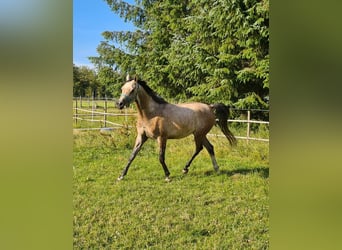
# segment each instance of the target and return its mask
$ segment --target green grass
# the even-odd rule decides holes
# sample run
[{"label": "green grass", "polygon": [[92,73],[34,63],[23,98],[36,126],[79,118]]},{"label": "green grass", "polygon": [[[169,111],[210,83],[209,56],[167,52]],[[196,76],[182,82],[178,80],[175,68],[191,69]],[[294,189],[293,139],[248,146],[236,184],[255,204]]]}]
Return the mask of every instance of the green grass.
[{"label": "green grass", "polygon": [[[98,131],[78,132],[74,134],[73,195],[74,215],[74,249],[269,249],[269,191],[268,144],[264,142],[251,142],[239,141],[238,147],[231,149],[224,137],[208,137],[215,149],[217,159],[221,172],[215,174],[208,154],[204,149],[193,162],[187,175],[182,175],[182,169],[194,151],[194,143],[192,137],[179,140],[169,140],[166,152],[166,162],[171,173],[172,182],[164,183],[164,173],[158,161],[158,152],[156,142],[151,139],[147,142],[133,163],[125,179],[120,182],[116,181],[131,152],[135,137],[134,129],[127,130],[122,128],[114,131],[110,136],[101,136]],[[213,133],[220,133],[215,127]]]}]

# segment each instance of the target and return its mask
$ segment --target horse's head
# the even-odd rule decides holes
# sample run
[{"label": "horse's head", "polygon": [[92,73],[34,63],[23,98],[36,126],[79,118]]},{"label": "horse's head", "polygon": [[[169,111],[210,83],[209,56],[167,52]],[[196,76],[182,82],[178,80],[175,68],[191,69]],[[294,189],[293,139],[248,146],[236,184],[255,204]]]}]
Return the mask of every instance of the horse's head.
[{"label": "horse's head", "polygon": [[122,87],[122,92],[120,97],[117,103],[119,109],[123,109],[126,105],[127,108],[131,103],[135,101],[137,94],[139,85],[138,84],[138,80],[136,76],[133,80],[130,80],[129,75],[127,75],[126,81],[124,85]]}]

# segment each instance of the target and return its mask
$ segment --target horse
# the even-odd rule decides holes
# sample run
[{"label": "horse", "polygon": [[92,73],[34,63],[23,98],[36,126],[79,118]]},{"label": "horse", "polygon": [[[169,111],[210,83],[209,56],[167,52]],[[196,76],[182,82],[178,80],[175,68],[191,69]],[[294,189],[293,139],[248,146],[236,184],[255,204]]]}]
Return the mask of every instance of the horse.
[{"label": "horse", "polygon": [[188,173],[189,167],[193,160],[201,151],[205,147],[209,154],[215,171],[219,172],[219,167],[216,161],[213,145],[209,141],[206,136],[207,134],[216,123],[216,119],[218,119],[218,125],[228,140],[231,146],[236,145],[236,139],[232,133],[228,128],[227,121],[229,114],[229,107],[221,103],[212,105],[196,102],[191,103],[171,104],[161,97],[148,86],[146,82],[137,78],[131,79],[127,76],[126,81],[121,88],[122,92],[117,104],[118,108],[121,109],[128,106],[135,101],[138,111],[136,128],[137,134],[134,147],[126,165],[118,179],[118,181],[122,180],[126,175],[131,164],[147,139],[149,138],[157,140],[159,147],[159,161],[164,171],[165,177],[165,181],[170,181],[170,173],[165,162],[165,152],[168,139],[180,139],[193,134],[195,143],[195,152],[185,166],[183,170],[184,174]]}]

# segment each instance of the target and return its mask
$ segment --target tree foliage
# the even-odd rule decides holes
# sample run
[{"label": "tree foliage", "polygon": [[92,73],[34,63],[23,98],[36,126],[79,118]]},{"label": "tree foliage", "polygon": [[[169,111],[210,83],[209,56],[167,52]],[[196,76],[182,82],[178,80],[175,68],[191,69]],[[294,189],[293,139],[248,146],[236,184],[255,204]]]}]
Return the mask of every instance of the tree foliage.
[{"label": "tree foliage", "polygon": [[269,4],[267,0],[138,0],[132,5],[120,0],[106,0],[111,9],[126,21],[130,21],[137,27],[135,31],[103,31],[104,40],[98,47],[99,56],[90,59],[98,67],[99,74],[112,68],[116,72],[116,78],[110,81],[110,75],[106,74],[108,87],[110,83],[121,83],[126,72],[136,74],[145,80],[162,95],[182,100],[189,99],[207,102],[223,102],[241,108],[268,108],[269,82]]},{"label": "tree foliage", "polygon": [[120,86],[115,83],[122,82],[122,76],[116,72],[113,68],[107,65],[101,66],[100,70],[96,70],[85,66],[81,66],[73,65],[73,96],[92,97],[112,97],[118,93]]},{"label": "tree foliage", "polygon": [[98,91],[98,83],[96,79],[96,75],[95,71],[90,69],[90,68],[83,66],[79,67],[75,65],[73,65],[73,83],[74,81],[73,90],[73,95],[76,96],[92,96],[94,92]]}]

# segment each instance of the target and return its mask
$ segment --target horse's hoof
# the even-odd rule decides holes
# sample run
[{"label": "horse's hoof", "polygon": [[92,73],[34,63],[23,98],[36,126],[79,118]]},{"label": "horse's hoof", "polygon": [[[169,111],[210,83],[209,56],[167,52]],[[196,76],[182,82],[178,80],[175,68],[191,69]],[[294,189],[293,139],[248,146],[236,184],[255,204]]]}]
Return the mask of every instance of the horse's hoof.
[{"label": "horse's hoof", "polygon": [[125,177],[121,176],[117,178],[117,181],[120,181],[124,179],[124,178]]},{"label": "horse's hoof", "polygon": [[188,169],[184,169],[182,170],[183,174],[187,174],[188,173]]},{"label": "horse's hoof", "polygon": [[171,182],[171,178],[170,177],[166,177],[165,180],[165,182]]}]

